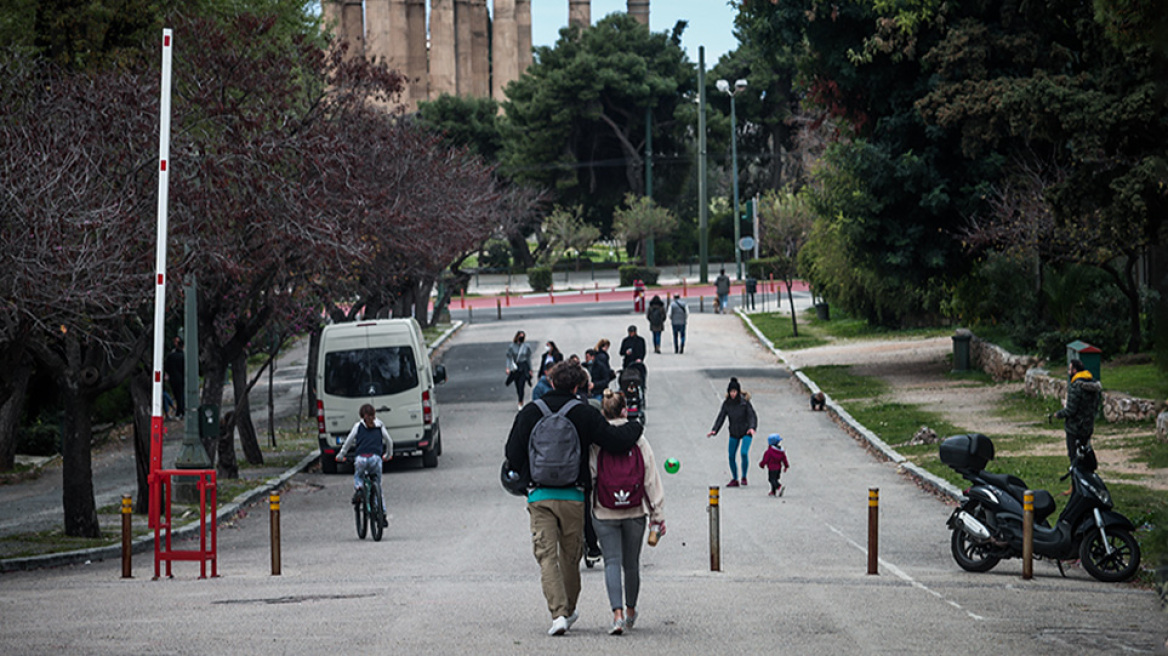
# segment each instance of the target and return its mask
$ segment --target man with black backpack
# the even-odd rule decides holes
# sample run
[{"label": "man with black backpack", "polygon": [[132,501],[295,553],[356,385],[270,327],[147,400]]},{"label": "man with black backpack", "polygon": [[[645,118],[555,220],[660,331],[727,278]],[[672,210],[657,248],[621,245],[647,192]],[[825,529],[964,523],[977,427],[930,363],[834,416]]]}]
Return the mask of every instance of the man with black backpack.
[{"label": "man with black backpack", "polygon": [[581,589],[579,566],[582,556],[586,489],[591,486],[587,455],[592,444],[613,452],[627,451],[633,447],[643,430],[639,423],[633,422],[620,426],[611,426],[596,409],[576,398],[577,389],[588,384],[588,375],[577,363],[561,362],[548,371],[548,379],[552,389],[537,402],[528,403],[516,416],[505,449],[508,466],[530,482],[527,495],[534,554],[540,566],[542,587],[553,621],[548,635],[563,635],[579,617],[575,606]]}]

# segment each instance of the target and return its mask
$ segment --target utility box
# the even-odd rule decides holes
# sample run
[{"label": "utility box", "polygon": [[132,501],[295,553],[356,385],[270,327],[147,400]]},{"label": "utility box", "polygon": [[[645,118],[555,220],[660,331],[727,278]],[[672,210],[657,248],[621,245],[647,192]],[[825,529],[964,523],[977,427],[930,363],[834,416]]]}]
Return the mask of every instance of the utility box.
[{"label": "utility box", "polygon": [[199,433],[201,438],[206,439],[213,439],[218,438],[220,430],[219,423],[219,405],[208,404],[199,406],[198,411]]},{"label": "utility box", "polygon": [[953,372],[965,372],[970,370],[971,360],[971,349],[972,333],[966,329],[958,329],[952,338],[953,346]]},{"label": "utility box", "polygon": [[1102,353],[1101,349],[1080,340],[1076,340],[1067,344],[1067,352],[1066,356],[1068,363],[1073,359],[1079,359],[1090,373],[1096,381],[1101,381],[1101,359]]}]

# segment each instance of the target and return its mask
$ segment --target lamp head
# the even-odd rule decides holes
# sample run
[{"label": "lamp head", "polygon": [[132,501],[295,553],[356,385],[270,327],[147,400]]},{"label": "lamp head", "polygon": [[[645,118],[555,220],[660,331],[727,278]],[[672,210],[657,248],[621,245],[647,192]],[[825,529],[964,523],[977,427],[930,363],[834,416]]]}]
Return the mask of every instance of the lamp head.
[{"label": "lamp head", "polygon": [[730,88],[729,81],[722,79],[716,80],[716,87],[718,91],[725,93],[729,93]]},{"label": "lamp head", "polygon": [[739,92],[747,88],[748,84],[746,79],[738,79],[735,83],[735,91]]}]

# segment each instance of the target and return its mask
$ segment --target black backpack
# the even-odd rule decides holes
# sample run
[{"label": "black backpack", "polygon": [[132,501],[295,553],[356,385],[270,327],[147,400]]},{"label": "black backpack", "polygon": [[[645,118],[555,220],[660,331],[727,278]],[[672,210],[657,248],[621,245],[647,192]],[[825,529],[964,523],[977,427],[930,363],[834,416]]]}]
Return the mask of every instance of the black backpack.
[{"label": "black backpack", "polygon": [[544,416],[533,427],[529,438],[528,453],[530,478],[533,484],[548,487],[567,487],[576,485],[580,474],[581,458],[580,441],[576,427],[566,415],[570,409],[581,403],[573,398],[566,403],[554,414],[542,399],[534,402]]}]

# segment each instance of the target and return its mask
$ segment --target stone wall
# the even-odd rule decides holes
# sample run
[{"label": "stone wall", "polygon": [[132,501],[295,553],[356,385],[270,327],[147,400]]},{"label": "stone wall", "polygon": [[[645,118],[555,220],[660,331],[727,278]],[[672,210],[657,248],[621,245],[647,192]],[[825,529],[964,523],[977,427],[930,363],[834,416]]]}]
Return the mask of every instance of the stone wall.
[{"label": "stone wall", "polygon": [[1168,442],[1168,412],[1162,412],[1157,416],[1156,427],[1156,436],[1159,441],[1164,442]]},{"label": "stone wall", "polygon": [[1036,356],[1013,354],[998,346],[973,335],[970,346],[970,359],[972,365],[984,371],[997,382],[1025,380],[1028,371],[1043,364],[1042,360]]},{"label": "stone wall", "polygon": [[[1157,419],[1157,435],[1161,434],[1161,424],[1168,424],[1160,412],[1165,408],[1162,402],[1132,397],[1121,393],[1109,392],[1105,389],[1103,393],[1103,417],[1110,422],[1138,422],[1147,420],[1160,415]],[[1053,377],[1048,370],[1035,368],[1026,372],[1024,390],[1031,396],[1051,397],[1065,399],[1067,384],[1065,377]],[[1168,425],[1163,430],[1168,431]]]}]

